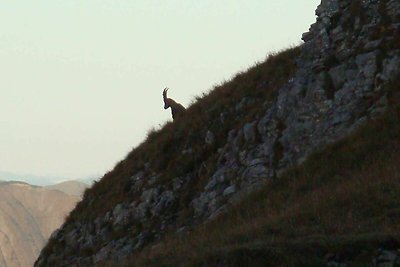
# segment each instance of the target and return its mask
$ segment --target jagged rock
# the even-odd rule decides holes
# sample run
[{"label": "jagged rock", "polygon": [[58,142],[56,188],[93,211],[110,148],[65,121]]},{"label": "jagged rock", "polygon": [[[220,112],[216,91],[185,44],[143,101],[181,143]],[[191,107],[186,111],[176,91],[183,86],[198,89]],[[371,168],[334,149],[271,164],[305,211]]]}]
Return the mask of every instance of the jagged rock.
[{"label": "jagged rock", "polygon": [[243,127],[243,133],[245,141],[251,143],[255,142],[256,136],[256,129],[257,121],[253,121],[253,122],[245,124]]},{"label": "jagged rock", "polygon": [[339,12],[339,2],[337,1],[326,0],[322,0],[321,4],[318,6],[315,12],[316,15],[321,19],[326,17],[330,18],[332,17]]},{"label": "jagged rock", "polygon": [[94,256],[94,263],[96,263],[106,260],[108,258],[110,251],[110,250],[107,246],[102,248],[101,248],[98,253],[97,252]]},{"label": "jagged rock", "polygon": [[134,181],[143,180],[145,176],[145,175],[144,171],[140,171],[138,172],[133,175],[132,175],[130,179]]},{"label": "jagged rock", "polygon": [[182,155],[189,155],[193,153],[193,149],[191,148],[186,149],[182,150]]},{"label": "jagged rock", "polygon": [[236,186],[237,185],[232,185],[228,187],[223,191],[223,196],[227,196],[232,194],[236,192],[237,191]]},{"label": "jagged rock", "polygon": [[136,250],[142,248],[143,246],[147,241],[147,240],[151,239],[150,236],[150,235],[147,231],[143,231],[137,236],[136,241],[134,246],[134,250]]},{"label": "jagged rock", "polygon": [[160,176],[155,174],[155,175],[150,176],[148,179],[147,185],[148,184],[150,186],[154,185],[160,177]]},{"label": "jagged rock", "polygon": [[379,79],[384,82],[388,82],[395,78],[399,71],[400,65],[400,51],[398,50],[397,50],[392,52],[394,56],[387,58],[385,58],[383,62],[383,68],[382,72],[378,75]]},{"label": "jagged rock", "polygon": [[208,145],[212,145],[215,141],[215,137],[213,133],[209,130],[208,129],[205,139],[205,143]]},{"label": "jagged rock", "polygon": [[376,267],[393,267],[400,266],[400,255],[399,251],[398,251],[379,249],[378,251],[378,255],[373,261],[373,266]]},{"label": "jagged rock", "polygon": [[134,211],[134,213],[133,217],[140,221],[143,221],[146,217],[147,213],[150,208],[150,204],[147,202],[143,202],[139,204]]},{"label": "jagged rock", "polygon": [[119,203],[121,204],[116,205],[114,209],[112,214],[113,218],[113,224],[116,225],[122,225],[128,222],[129,216],[129,207],[126,206],[128,205],[123,204]]},{"label": "jagged rock", "polygon": [[178,177],[174,179],[173,178],[172,187],[174,192],[178,191],[179,190],[186,184],[191,180],[192,180],[193,176],[192,174],[188,174],[188,175],[182,177]]},{"label": "jagged rock", "polygon": [[207,191],[214,189],[218,185],[220,185],[224,183],[228,180],[227,174],[229,173],[228,169],[224,167],[218,169],[217,170],[211,178],[207,185],[203,188]]},{"label": "jagged rock", "polygon": [[377,51],[373,51],[368,53],[362,54],[356,56],[355,61],[357,65],[359,70],[359,74],[363,76],[360,77],[364,78],[363,83],[365,83],[367,88],[366,90],[372,89],[372,88],[377,70],[377,60],[378,54],[381,52]]},{"label": "jagged rock", "polygon": [[384,95],[368,110],[371,115],[371,117],[376,117],[382,114],[388,109],[389,105],[388,99],[386,95]]},{"label": "jagged rock", "polygon": [[201,193],[199,197],[195,198],[191,203],[192,206],[197,217],[198,216],[202,216],[207,209],[209,205],[218,195],[216,191],[211,191],[213,192],[205,192]]},{"label": "jagged rock", "polygon": [[157,202],[155,206],[153,208],[151,212],[154,216],[158,216],[162,213],[161,212],[167,208],[171,205],[172,205],[175,198],[174,192],[170,191],[164,191],[159,197]]},{"label": "jagged rock", "polygon": [[268,177],[268,168],[262,164],[255,164],[246,168],[243,173],[242,176],[244,180],[250,181],[252,182],[257,180],[258,179]]},{"label": "jagged rock", "polygon": [[142,188],[144,184],[144,180],[145,174],[143,171],[139,171],[130,177],[131,184],[131,189],[135,191],[140,191]]},{"label": "jagged rock", "polygon": [[241,145],[243,140],[243,133],[242,129],[238,130],[234,129],[228,133],[228,142],[227,142],[234,151],[238,151],[238,149]]},{"label": "jagged rock", "polygon": [[151,188],[145,191],[144,190],[141,196],[141,200],[146,203],[150,203],[154,201],[157,197],[159,194],[159,188]]}]

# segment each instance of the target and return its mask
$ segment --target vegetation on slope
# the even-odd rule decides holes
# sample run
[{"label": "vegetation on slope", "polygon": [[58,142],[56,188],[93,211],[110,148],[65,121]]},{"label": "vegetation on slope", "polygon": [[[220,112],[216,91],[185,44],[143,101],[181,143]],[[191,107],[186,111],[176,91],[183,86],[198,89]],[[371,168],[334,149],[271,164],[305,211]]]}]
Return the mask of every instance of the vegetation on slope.
[{"label": "vegetation on slope", "polygon": [[[326,259],[326,255],[335,254],[357,266],[367,266],[371,261],[371,254],[379,245],[391,249],[399,244],[400,225],[398,223],[400,216],[400,117],[399,81],[389,87],[391,108],[384,116],[369,123],[344,140],[326,147],[315,153],[305,163],[291,169],[278,179],[272,181],[263,188],[245,198],[228,213],[199,227],[189,234],[184,236],[170,235],[155,247],[144,249],[123,266],[322,266]],[[116,266],[112,263],[106,266]]]},{"label": "vegetation on slope", "polygon": [[[140,198],[142,192],[131,192],[132,176],[139,171],[145,171],[145,176],[149,176],[153,173],[159,174],[157,183],[168,185],[173,178],[192,172],[197,174],[190,187],[175,205],[169,208],[168,213],[176,215],[175,225],[188,224],[193,216],[193,210],[190,206],[191,196],[197,192],[199,188],[203,188],[209,177],[215,172],[218,153],[218,149],[224,145],[229,131],[236,128],[240,128],[250,121],[263,116],[264,106],[269,104],[277,97],[278,91],[294,74],[297,69],[296,59],[300,53],[301,47],[293,47],[278,53],[270,54],[264,62],[257,63],[246,71],[238,74],[231,80],[221,84],[196,99],[187,109],[184,116],[173,122],[169,122],[159,129],[153,129],[149,131],[146,140],[128,154],[126,158],[117,164],[112,171],[105,174],[102,179],[86,190],[82,200],[66,219],[63,229],[66,233],[76,225],[92,221],[110,211],[120,203],[130,203]],[[110,225],[114,240],[126,235],[134,237],[144,229],[152,230],[152,226],[158,224],[156,219],[143,225],[137,222],[132,222],[131,230],[115,229]],[[59,243],[51,238],[41,253],[49,256],[55,248],[63,249],[63,242]],[[204,141],[207,131],[212,131],[215,136],[213,145],[205,146]],[[93,252],[94,248],[82,253],[89,255]],[[71,255],[79,252],[71,248]],[[225,122],[221,124],[221,117],[225,117]],[[186,150],[191,150],[188,154],[182,152]],[[245,107],[237,109],[237,105]]]},{"label": "vegetation on slope", "polygon": [[[128,205],[139,199],[142,190],[132,190],[132,181],[139,171],[145,171],[142,188],[153,185],[149,182],[152,174],[161,175],[156,177],[157,185],[169,190],[174,178],[193,173],[190,184],[174,203],[163,211],[171,216],[170,228],[160,233],[155,230],[161,219],[149,214],[147,221],[128,221],[127,226],[116,230],[110,220],[106,220],[102,225],[110,237],[81,251],[76,246],[69,246],[67,253],[59,253],[65,251],[64,240],[52,241],[54,246],[58,246],[59,257],[82,255],[90,259],[105,245],[123,238],[133,238],[146,231],[158,234],[157,239],[148,239],[142,252],[135,251],[134,258],[125,266],[267,266],[321,266],[325,255],[334,253],[365,266],[371,251],[377,248],[377,244],[398,245],[397,236],[399,226],[395,224],[399,217],[399,168],[397,164],[399,158],[399,102],[394,93],[398,90],[399,81],[386,91],[392,91],[392,110],[382,118],[374,121],[343,141],[322,149],[300,166],[290,170],[238,204],[227,214],[197,228],[186,236],[164,235],[170,230],[174,232],[181,227],[194,225],[193,210],[190,206],[193,196],[203,188],[216,169],[218,151],[226,142],[228,131],[241,128],[245,123],[259,119],[277,95],[278,91],[293,75],[296,69],[295,59],[299,54],[299,48],[293,48],[268,58],[265,62],[258,64],[246,72],[238,75],[232,80],[214,88],[210,93],[199,98],[188,109],[184,117],[172,123],[168,123],[158,130],[154,129],[149,132],[147,139],[90,189],[86,191],[84,199],[70,215],[63,230],[67,233],[79,232],[81,226],[108,216],[122,203]],[[381,23],[374,28],[371,35],[351,32],[348,42],[365,37],[371,41],[393,34],[393,28]],[[383,43],[376,57],[378,70],[382,67],[384,56],[391,50],[398,48],[398,33]],[[358,17],[363,22],[365,14],[360,1],[353,1],[350,7],[352,15],[347,23],[343,22],[343,28],[354,28]],[[204,146],[204,138],[209,130],[215,134],[215,141],[212,146]],[[379,99],[365,95],[365,105],[372,104]],[[334,57],[329,57],[326,63],[330,67],[338,63]],[[327,90],[328,99],[334,98],[334,89],[322,88]],[[361,46],[353,48],[356,54],[367,51]],[[164,241],[151,248],[151,242],[156,241],[162,236]],[[394,242],[383,243],[385,236],[391,236]],[[51,254],[51,243],[42,254]],[[279,143],[274,150],[279,155],[281,149]],[[387,1],[382,1],[381,8],[384,12]],[[362,54],[361,59],[374,58]],[[322,82],[331,87],[330,80]],[[340,45],[341,51],[347,47]]]},{"label": "vegetation on slope", "polygon": [[[206,171],[202,174],[204,178],[209,177],[214,170],[215,156],[218,148],[225,144],[228,131],[236,127],[240,127],[250,120],[255,118],[262,111],[261,106],[275,98],[279,87],[283,85],[296,70],[295,59],[301,50],[298,46],[276,54],[269,55],[265,62],[258,63],[247,71],[236,75],[232,80],[217,86],[207,94],[197,98],[195,102],[187,109],[185,116],[174,122],[169,122],[158,130],[154,129],[150,130],[146,140],[131,152],[112,171],[108,173],[90,189],[85,192],[84,199],[71,214],[66,223],[81,218],[90,219],[109,210],[117,204],[128,200],[133,201],[132,196],[128,191],[131,182],[129,178],[137,171],[147,164],[151,162],[151,171],[162,174],[161,180],[167,181],[173,178],[199,168],[201,164]],[[246,98],[254,101],[243,111],[230,113],[221,129],[220,116],[236,106],[241,100]],[[215,142],[213,146],[204,146],[204,139],[208,130],[215,133]],[[181,153],[186,149],[191,149],[190,155]],[[188,203],[181,203],[180,208],[186,208]],[[202,183],[202,177],[198,177],[198,184]],[[83,210],[90,211],[90,213],[82,213]],[[91,205],[89,209],[86,205]]]}]

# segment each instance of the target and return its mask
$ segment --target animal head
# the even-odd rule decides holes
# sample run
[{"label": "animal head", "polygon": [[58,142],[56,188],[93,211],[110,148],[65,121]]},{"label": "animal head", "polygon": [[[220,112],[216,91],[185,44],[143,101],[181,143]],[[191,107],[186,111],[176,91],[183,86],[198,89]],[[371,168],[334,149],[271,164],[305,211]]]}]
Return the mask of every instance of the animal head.
[{"label": "animal head", "polygon": [[170,101],[170,100],[167,96],[167,92],[169,88],[166,87],[163,91],[164,108],[165,109],[167,109],[171,106]]},{"label": "animal head", "polygon": [[174,119],[181,116],[185,111],[186,110],[184,106],[179,103],[176,102],[172,99],[167,97],[167,93],[168,89],[167,86],[163,91],[164,109],[165,109],[171,108],[171,111],[173,119]]}]

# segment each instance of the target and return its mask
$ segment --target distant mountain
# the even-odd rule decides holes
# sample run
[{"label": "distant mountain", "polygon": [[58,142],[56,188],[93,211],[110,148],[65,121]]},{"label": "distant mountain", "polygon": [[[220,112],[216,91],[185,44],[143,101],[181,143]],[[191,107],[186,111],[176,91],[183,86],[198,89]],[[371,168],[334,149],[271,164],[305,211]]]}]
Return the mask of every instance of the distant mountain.
[{"label": "distant mountain", "polygon": [[0,267],[25,267],[32,266],[40,251],[47,241],[52,232],[59,227],[63,223],[65,218],[75,205],[80,199],[79,195],[83,192],[85,185],[77,182],[66,182],[59,185],[52,186],[53,188],[33,186],[24,182],[10,182],[0,181]]},{"label": "distant mountain", "polygon": [[66,181],[58,184],[48,186],[44,187],[51,190],[57,190],[65,193],[72,196],[76,196],[81,197],[84,191],[88,186],[87,184],[77,181]]},{"label": "distant mountain", "polygon": [[83,177],[85,178],[83,178],[73,180],[79,182],[89,185],[91,185],[96,181],[100,179],[101,175],[96,175],[98,176]]},{"label": "distant mountain", "polygon": [[0,171],[0,180],[11,181],[9,180],[16,181],[23,181],[33,185],[45,186],[49,185],[54,184],[54,181],[58,181],[65,180],[67,179],[60,177],[45,176],[41,176],[26,174],[19,174],[8,172]]},{"label": "distant mountain", "polygon": [[[0,171],[0,182],[3,181],[23,181],[32,185],[45,186],[49,186],[59,182],[60,181],[64,181],[71,180],[64,177],[56,176],[41,176],[29,174],[19,174],[10,172]],[[100,177],[96,175],[85,177],[83,178],[75,179],[75,181],[90,185],[96,180]]]}]

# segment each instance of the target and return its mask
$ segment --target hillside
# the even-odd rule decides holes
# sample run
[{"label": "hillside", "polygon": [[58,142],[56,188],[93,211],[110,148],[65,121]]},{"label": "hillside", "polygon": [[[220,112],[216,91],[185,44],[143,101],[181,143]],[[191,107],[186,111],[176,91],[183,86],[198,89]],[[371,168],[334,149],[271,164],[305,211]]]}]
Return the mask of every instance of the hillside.
[{"label": "hillside", "polygon": [[[112,260],[104,266],[234,266],[308,266],[341,266],[338,264],[351,264],[348,266],[369,266],[375,261],[381,261],[382,265],[371,266],[392,266],[383,264],[388,258],[391,263],[397,258],[397,265],[400,259],[400,226],[398,222],[400,215],[400,102],[399,93],[396,106],[381,117],[362,127],[349,136],[314,153],[303,163],[290,169],[278,179],[273,180],[233,205],[230,210],[216,219],[200,226],[187,235],[169,235],[156,246],[146,248],[132,257],[124,264],[115,264]],[[399,84],[396,84],[395,91],[400,92]]]},{"label": "hillside", "polygon": [[304,44],[269,56],[262,62],[200,97],[187,110],[184,117],[149,132],[147,139],[84,194],[83,199],[43,250],[34,266],[121,266],[125,260],[127,266],[266,266],[339,266],[341,261],[369,262],[380,259],[378,251],[396,260],[398,245],[397,207],[399,203],[398,172],[399,109],[400,39],[400,2],[393,0],[369,1],[324,0],[316,10],[317,20],[303,36]]},{"label": "hillside", "polygon": [[65,193],[66,194],[72,196],[76,196],[80,198],[83,194],[83,193],[88,186],[88,185],[78,181],[66,181],[54,185],[46,186],[47,189],[52,190],[58,190]]},{"label": "hillside", "polygon": [[68,214],[80,199],[79,197],[68,195],[59,191],[51,190],[42,187],[34,186],[21,182],[0,182],[0,267],[23,267],[32,266],[40,251],[43,247],[53,231],[61,225]]}]

